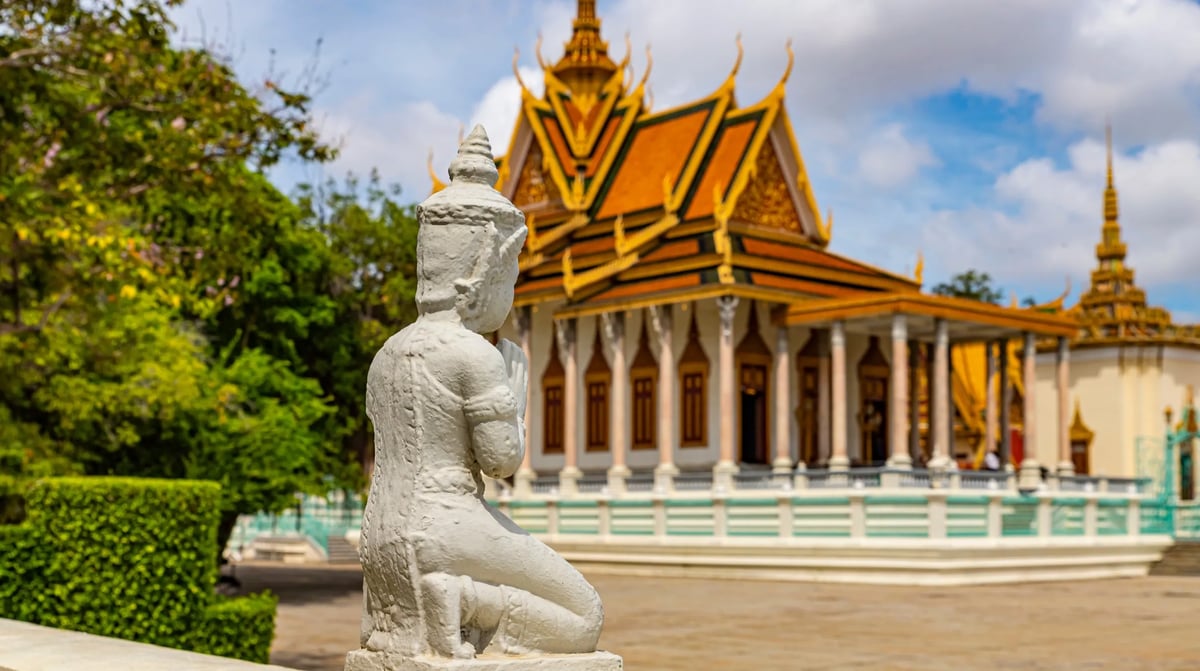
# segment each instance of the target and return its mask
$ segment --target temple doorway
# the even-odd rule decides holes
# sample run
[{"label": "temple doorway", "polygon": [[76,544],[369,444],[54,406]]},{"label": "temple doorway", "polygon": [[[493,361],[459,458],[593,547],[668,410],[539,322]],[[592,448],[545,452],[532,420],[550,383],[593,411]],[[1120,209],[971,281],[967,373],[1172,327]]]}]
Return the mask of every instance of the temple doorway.
[{"label": "temple doorway", "polygon": [[757,312],[757,304],[751,300],[745,334],[735,350],[735,358],[738,374],[738,429],[740,462],[749,465],[770,464],[769,459],[768,404],[769,372],[772,361],[772,352],[761,337]]},{"label": "temple doorway", "polygon": [[888,390],[890,367],[880,348],[879,339],[871,335],[867,349],[859,363],[859,386],[861,401],[860,420],[860,435],[861,461],[862,465],[881,465],[887,462]]},{"label": "temple doorway", "polygon": [[765,366],[752,364],[743,364],[740,369],[740,462],[747,464],[768,464],[767,443],[767,424],[766,389],[767,370]]}]

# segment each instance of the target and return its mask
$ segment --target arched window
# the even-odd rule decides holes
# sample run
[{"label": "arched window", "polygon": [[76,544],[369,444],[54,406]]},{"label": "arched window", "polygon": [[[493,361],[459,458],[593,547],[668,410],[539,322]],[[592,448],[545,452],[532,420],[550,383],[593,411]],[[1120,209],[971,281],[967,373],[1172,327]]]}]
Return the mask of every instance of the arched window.
[{"label": "arched window", "polygon": [[681,420],[680,443],[681,447],[707,447],[707,395],[709,372],[709,361],[700,342],[694,305],[693,307],[687,342],[678,365],[680,384],[680,416]]},{"label": "arched window", "polygon": [[611,370],[605,358],[599,327],[595,331],[591,359],[585,371],[586,411],[586,438],[585,449],[589,451],[605,451],[609,449],[609,391],[611,383]]},{"label": "arched window", "polygon": [[[1076,475],[1090,475],[1090,449],[1094,434],[1090,428],[1082,421],[1080,402],[1076,398],[1073,421],[1069,429],[1069,438],[1071,449],[1071,457]],[[1184,491],[1181,487],[1181,497],[1185,500],[1192,500],[1194,491]],[[1186,480],[1190,480],[1190,473],[1184,474],[1181,469],[1181,474]],[[1194,490],[1190,486],[1187,490]]]},{"label": "arched window", "polygon": [[632,449],[652,449],[656,447],[657,400],[658,370],[657,364],[649,345],[645,318],[643,319],[638,344],[638,349],[632,362],[630,376],[632,392]]},{"label": "arched window", "polygon": [[542,377],[543,419],[543,454],[562,454],[564,449],[564,404],[565,372],[560,359],[557,338],[551,338],[552,344],[548,363]]}]

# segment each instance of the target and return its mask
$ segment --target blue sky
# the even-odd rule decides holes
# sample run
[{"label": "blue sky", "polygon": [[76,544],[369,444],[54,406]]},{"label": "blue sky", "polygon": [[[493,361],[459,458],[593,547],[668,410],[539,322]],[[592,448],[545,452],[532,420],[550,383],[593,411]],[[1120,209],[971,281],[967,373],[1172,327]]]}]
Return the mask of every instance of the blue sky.
[{"label": "blue sky", "polygon": [[[725,79],[736,55],[735,37],[740,31],[746,51],[736,91],[741,104],[754,103],[776,83],[786,64],[785,42],[792,39],[797,63],[788,84],[788,107],[820,207],[836,215],[832,250],[907,274],[923,253],[927,287],[969,267],[990,273],[1006,292],[1048,300],[1072,285],[1071,301],[1087,283],[1101,222],[1105,121],[1113,122],[1116,172],[1129,259],[1152,302],[1171,309],[1179,322],[1200,322],[1200,297],[1193,268],[1200,257],[1200,46],[1200,4],[1187,0],[1010,0],[1001,3],[970,0],[742,0],[597,0],[605,36],[618,59],[630,33],[636,77],[646,68],[645,45],[652,46],[651,86],[656,110],[708,94]],[[325,79],[315,106],[324,131],[343,146],[339,162],[319,168],[285,165],[273,175],[281,185],[378,168],[386,180],[401,183],[407,198],[418,200],[428,194],[427,154],[443,174],[461,126],[483,122],[498,153],[505,150],[518,104],[518,85],[512,71],[513,48],[519,48],[522,79],[540,90],[540,71],[533,51],[540,32],[547,61],[558,59],[576,7],[571,0],[320,1],[316,0],[193,0],[175,13],[182,39],[212,41],[226,49],[246,82],[262,81],[273,56],[276,72],[294,80],[311,64],[316,42],[322,40],[318,69]]]}]

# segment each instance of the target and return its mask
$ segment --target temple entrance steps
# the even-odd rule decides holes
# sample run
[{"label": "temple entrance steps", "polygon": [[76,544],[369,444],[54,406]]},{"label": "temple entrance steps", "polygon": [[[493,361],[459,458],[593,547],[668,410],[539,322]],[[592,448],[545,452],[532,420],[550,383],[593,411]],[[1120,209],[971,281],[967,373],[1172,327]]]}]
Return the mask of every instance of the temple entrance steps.
[{"label": "temple entrance steps", "polygon": [[359,561],[358,549],[346,539],[345,535],[329,535],[327,539],[327,544],[328,550],[327,561],[332,564],[357,564]]},{"label": "temple entrance steps", "polygon": [[1184,540],[1180,539],[1164,553],[1162,560],[1154,564],[1151,568],[1150,574],[1161,576],[1200,576],[1200,540]]}]

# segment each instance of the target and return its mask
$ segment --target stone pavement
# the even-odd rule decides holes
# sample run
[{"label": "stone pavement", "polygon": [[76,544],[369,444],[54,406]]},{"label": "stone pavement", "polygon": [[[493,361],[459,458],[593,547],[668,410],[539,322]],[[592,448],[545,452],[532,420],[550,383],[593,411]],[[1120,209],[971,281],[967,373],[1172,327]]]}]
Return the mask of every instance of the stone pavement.
[{"label": "stone pavement", "polygon": [[[1037,670],[1194,671],[1200,667],[1200,578],[1155,577],[1138,579],[1021,585],[927,588],[647,578],[589,575],[604,600],[607,616],[600,647],[621,654],[630,671],[790,671],[859,669],[909,671]],[[312,671],[341,671],[345,652],[357,646],[361,603],[361,573],[355,568],[241,564],[236,571],[247,590],[269,588],[281,597],[272,663]]]}]

